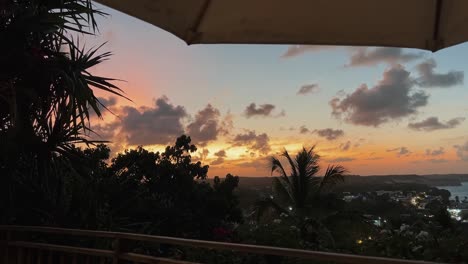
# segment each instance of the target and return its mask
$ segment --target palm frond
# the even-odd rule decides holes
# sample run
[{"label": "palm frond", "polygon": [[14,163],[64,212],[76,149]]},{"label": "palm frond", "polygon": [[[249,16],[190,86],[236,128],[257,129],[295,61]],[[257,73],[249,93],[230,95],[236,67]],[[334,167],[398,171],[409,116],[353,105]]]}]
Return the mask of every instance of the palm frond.
[{"label": "palm frond", "polygon": [[307,164],[307,172],[306,172],[308,175],[315,176],[316,174],[320,169],[319,163],[320,157],[315,151],[315,146],[314,144],[307,152],[308,161]]},{"label": "palm frond", "polygon": [[344,177],[345,175],[348,171],[343,166],[339,165],[329,165],[324,175],[319,184],[319,192],[321,192],[331,188],[337,184],[337,183],[344,182]]},{"label": "palm frond", "polygon": [[289,179],[287,174],[282,164],[276,157],[272,157],[271,160],[271,174],[273,175],[274,172],[277,172],[281,178],[289,184]]},{"label": "palm frond", "polygon": [[281,155],[287,159],[289,164],[292,171],[291,177],[298,174],[297,169],[297,165],[296,163],[291,157],[286,149],[285,148]]},{"label": "palm frond", "polygon": [[276,177],[274,177],[272,182],[273,184],[273,188],[275,195],[277,195],[280,200],[290,203],[293,203],[292,198],[293,200],[293,196],[288,183],[284,181],[284,179]]},{"label": "palm frond", "polygon": [[254,211],[256,218],[258,222],[264,214],[270,209],[273,209],[276,213],[280,214],[283,213],[287,215],[291,215],[289,211],[283,208],[271,198],[266,198],[268,199],[263,199],[256,202],[255,205]]},{"label": "palm frond", "polygon": [[288,161],[291,171],[292,172],[288,175],[285,169],[278,158],[272,157],[272,173],[277,172],[280,176],[275,180],[273,181],[275,192],[284,200],[289,200],[297,209],[301,209],[305,208],[308,198],[311,194],[311,187],[316,177],[315,177],[320,168],[318,163],[320,156],[314,152],[315,146],[314,146],[309,149],[302,148],[293,159],[286,149],[280,154]]}]

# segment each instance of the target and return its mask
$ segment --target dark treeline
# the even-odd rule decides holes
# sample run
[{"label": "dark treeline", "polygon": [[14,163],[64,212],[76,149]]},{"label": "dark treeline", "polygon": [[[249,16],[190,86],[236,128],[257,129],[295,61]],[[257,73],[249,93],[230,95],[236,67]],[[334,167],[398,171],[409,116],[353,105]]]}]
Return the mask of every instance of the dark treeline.
[{"label": "dark treeline", "polygon": [[93,148],[75,149],[76,159],[71,159],[71,166],[78,170],[70,170],[67,166],[57,169],[64,172],[57,181],[50,181],[46,184],[54,187],[52,191],[27,179],[9,174],[3,175],[4,179],[8,177],[10,184],[2,186],[9,188],[1,196],[2,224],[39,225],[134,232],[206,239],[214,239],[216,228],[231,228],[232,224],[242,222],[242,216],[237,197],[233,193],[239,182],[239,178],[228,174],[222,181],[217,176],[210,185],[205,181],[209,166],[203,166],[200,162],[192,163],[190,153],[196,152],[196,147],[190,144],[190,137],[180,136],[174,146],[168,146],[164,152],[150,152],[141,147],[119,154],[108,163],[110,149],[102,144]]}]

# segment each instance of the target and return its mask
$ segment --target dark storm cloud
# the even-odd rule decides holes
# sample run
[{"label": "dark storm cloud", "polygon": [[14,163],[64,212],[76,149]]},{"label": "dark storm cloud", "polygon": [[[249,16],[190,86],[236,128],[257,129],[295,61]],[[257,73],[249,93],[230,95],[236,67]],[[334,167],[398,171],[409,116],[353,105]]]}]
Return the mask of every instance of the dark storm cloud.
[{"label": "dark storm cloud", "polygon": [[267,134],[265,133],[259,134],[257,135],[255,131],[249,131],[243,134],[237,134],[234,138],[232,144],[235,146],[248,146],[250,149],[259,151],[260,153],[267,154],[271,149],[270,145],[269,144],[269,138]]},{"label": "dark storm cloud", "polygon": [[[269,104],[263,104],[258,106],[254,103],[251,103],[244,111],[245,116],[248,118],[255,116],[269,117],[272,116],[272,111],[276,108],[275,105]],[[278,115],[284,115],[284,111],[283,111]]]},{"label": "dark storm cloud", "polygon": [[187,125],[186,132],[191,138],[195,144],[203,146],[207,144],[208,142],[216,140],[218,137],[218,135],[224,133],[224,129],[220,119],[221,115],[218,109],[214,108],[212,105],[208,104],[205,108],[199,111],[196,115],[194,121]]},{"label": "dark storm cloud", "polygon": [[430,117],[420,122],[410,123],[409,122],[408,127],[414,130],[423,131],[431,131],[445,129],[449,129],[454,128],[461,124],[465,119],[465,118],[460,117],[451,119],[445,122],[440,122],[438,118],[436,117]]},{"label": "dark storm cloud", "polygon": [[301,86],[301,87],[297,93],[297,95],[306,95],[311,93],[315,93],[319,91],[320,89],[318,85],[319,84],[308,84]]},{"label": "dark storm cloud", "polygon": [[344,98],[335,97],[329,102],[332,108],[332,114],[338,118],[342,118],[347,122],[357,125],[370,126],[379,126],[380,124],[411,115],[417,113],[417,109],[428,104],[428,95],[421,91],[411,91],[414,85],[414,81],[410,79],[410,73],[401,66],[397,65],[392,67],[383,73],[383,77],[378,84],[371,88],[364,84],[359,87],[352,94],[345,94]]},{"label": "dark storm cloud", "polygon": [[434,87],[438,87],[445,88],[457,85],[463,84],[464,80],[464,72],[460,71],[450,71],[446,73],[435,73],[434,70],[437,65],[435,60],[431,59],[421,63],[417,66],[417,70],[420,76],[417,80],[419,86],[429,88]]},{"label": "dark storm cloud", "polygon": [[344,131],[340,129],[336,129],[326,128],[327,129],[314,130],[313,133],[316,133],[318,136],[326,138],[328,140],[334,140],[340,137],[344,136]]},{"label": "dark storm cloud", "polygon": [[456,151],[456,153],[459,159],[463,161],[468,161],[468,141],[461,145],[454,145],[454,147]]},{"label": "dark storm cloud", "polygon": [[426,149],[426,156],[437,156],[445,154],[445,151],[443,147],[438,148],[440,149],[436,149],[430,150],[432,149]]},{"label": "dark storm cloud", "polygon": [[405,147],[401,147],[393,149],[388,149],[387,152],[394,152],[396,153],[398,157],[405,156],[407,156],[411,154],[411,152]]},{"label": "dark storm cloud", "polygon": [[412,52],[405,52],[403,48],[380,47],[375,48],[353,48],[352,51],[349,63],[345,66],[353,67],[360,66],[374,66],[378,64],[383,63],[394,64],[407,62],[415,60],[422,58],[424,54],[420,52],[416,53]]},{"label": "dark storm cloud", "polygon": [[122,127],[122,131],[126,136],[128,144],[135,145],[166,144],[175,140],[175,138],[183,134],[184,130],[182,123],[182,119],[187,116],[187,112],[183,106],[175,106],[169,103],[168,99],[165,96],[156,100],[154,107],[137,109],[129,106],[123,108],[123,113],[121,121]]}]

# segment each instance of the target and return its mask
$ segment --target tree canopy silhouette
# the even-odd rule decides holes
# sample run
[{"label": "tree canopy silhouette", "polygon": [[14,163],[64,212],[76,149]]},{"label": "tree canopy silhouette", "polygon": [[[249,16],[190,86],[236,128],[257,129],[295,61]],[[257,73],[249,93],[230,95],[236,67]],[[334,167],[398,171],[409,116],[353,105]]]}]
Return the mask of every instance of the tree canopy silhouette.
[{"label": "tree canopy silhouette", "polygon": [[[106,15],[94,7],[91,0],[61,0],[45,1],[41,0],[21,1],[6,0],[0,2],[0,49],[2,53],[0,57],[0,141],[0,166],[1,182],[0,197],[3,215],[19,210],[19,201],[11,198],[21,194],[32,200],[44,200],[53,201],[53,207],[62,207],[68,196],[65,191],[68,177],[82,177],[78,173],[82,165],[75,161],[82,153],[76,151],[75,145],[93,143],[87,136],[90,132],[90,116],[93,112],[100,118],[103,107],[94,93],[95,88],[122,97],[122,91],[112,83],[114,79],[93,75],[90,70],[111,56],[110,52],[98,53],[99,48],[85,49],[76,36],[80,34],[94,35],[97,29],[95,15]],[[72,166],[78,163],[79,167]]]}]

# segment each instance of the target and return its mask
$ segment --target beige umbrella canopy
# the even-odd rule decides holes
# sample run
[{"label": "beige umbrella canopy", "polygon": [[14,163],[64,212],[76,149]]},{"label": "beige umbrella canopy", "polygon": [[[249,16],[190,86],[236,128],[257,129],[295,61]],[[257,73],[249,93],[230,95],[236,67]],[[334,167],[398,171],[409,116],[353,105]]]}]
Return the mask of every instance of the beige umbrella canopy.
[{"label": "beige umbrella canopy", "polygon": [[189,44],[204,43],[284,44],[338,45],[361,46],[386,46],[416,48],[434,51],[468,41],[468,0],[98,0],[98,2],[136,17],[170,32],[182,39]]}]

